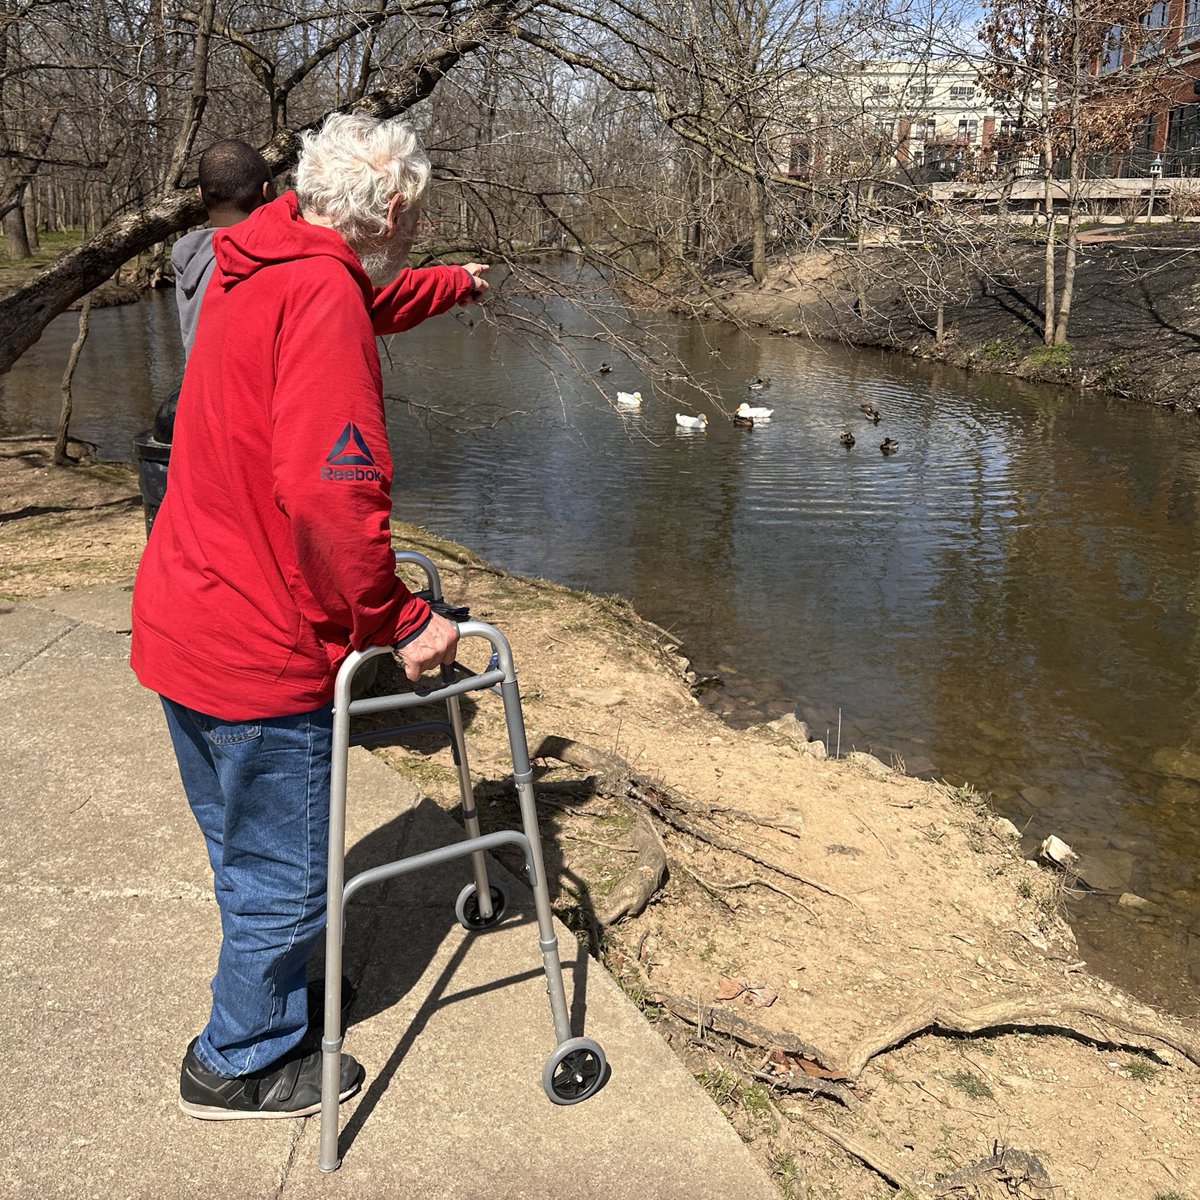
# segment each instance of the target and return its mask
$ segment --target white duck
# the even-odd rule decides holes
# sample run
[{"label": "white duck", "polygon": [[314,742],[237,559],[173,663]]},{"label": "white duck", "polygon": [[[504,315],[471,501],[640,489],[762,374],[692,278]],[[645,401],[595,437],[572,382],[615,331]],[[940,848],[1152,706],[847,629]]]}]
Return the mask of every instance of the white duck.
[{"label": "white duck", "polygon": [[630,392],[617,391],[616,396],[617,407],[629,409],[637,409],[641,407],[642,401],[642,396],[640,391]]},{"label": "white duck", "polygon": [[741,403],[736,411],[738,416],[749,417],[756,421],[767,421],[772,417],[773,409],[759,406],[752,406],[744,402]]},{"label": "white duck", "polygon": [[708,421],[706,415],[702,413],[694,417],[683,414],[675,413],[676,425],[681,429],[702,430],[706,428]]}]

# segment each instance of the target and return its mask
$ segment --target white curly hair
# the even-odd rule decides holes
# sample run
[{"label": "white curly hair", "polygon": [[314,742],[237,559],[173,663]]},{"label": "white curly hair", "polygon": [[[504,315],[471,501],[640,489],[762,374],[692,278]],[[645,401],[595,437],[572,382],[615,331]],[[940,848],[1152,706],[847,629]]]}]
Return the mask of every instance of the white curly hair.
[{"label": "white curly hair", "polygon": [[388,207],[393,195],[404,196],[403,212],[415,208],[430,181],[431,167],[414,128],[401,118],[380,119],[363,113],[333,113],[316,129],[301,134],[301,149],[295,173],[295,190],[301,211],[324,217],[355,250],[376,245],[385,237]]}]

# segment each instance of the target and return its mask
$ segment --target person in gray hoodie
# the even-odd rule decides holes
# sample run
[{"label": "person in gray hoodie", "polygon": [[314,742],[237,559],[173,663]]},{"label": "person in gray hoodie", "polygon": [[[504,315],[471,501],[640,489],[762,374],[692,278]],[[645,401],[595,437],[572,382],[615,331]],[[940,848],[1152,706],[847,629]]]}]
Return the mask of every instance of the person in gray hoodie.
[{"label": "person in gray hoodie", "polygon": [[176,278],[176,299],[181,331],[186,355],[191,352],[201,305],[214,262],[212,240],[215,230],[236,224],[275,196],[270,168],[261,154],[244,141],[230,139],[216,142],[201,154],[198,169],[200,197],[207,211],[209,226],[183,235],[173,246],[172,261]]},{"label": "person in gray hoodie", "polygon": [[[175,297],[186,360],[193,346],[201,305],[214,262],[213,236],[216,230],[236,224],[276,195],[269,166],[261,154],[243,140],[227,139],[216,142],[203,152],[198,163],[198,189],[208,217],[209,226],[186,233],[178,239],[172,250],[172,263],[175,273]],[[174,420],[180,387],[176,387],[157,408],[152,432],[154,441],[168,447],[173,439]],[[166,465],[160,465],[161,479],[151,487],[160,503],[165,490]]]}]

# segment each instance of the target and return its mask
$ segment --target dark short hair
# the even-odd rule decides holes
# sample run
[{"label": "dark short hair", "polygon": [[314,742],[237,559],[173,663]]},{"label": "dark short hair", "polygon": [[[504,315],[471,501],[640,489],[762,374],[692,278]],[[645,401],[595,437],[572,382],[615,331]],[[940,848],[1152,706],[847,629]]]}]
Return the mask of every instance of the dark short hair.
[{"label": "dark short hair", "polygon": [[243,141],[230,139],[216,142],[203,152],[199,161],[199,185],[203,202],[207,210],[230,207],[249,213],[263,203],[263,185],[271,183],[272,177],[268,163],[259,152]]}]

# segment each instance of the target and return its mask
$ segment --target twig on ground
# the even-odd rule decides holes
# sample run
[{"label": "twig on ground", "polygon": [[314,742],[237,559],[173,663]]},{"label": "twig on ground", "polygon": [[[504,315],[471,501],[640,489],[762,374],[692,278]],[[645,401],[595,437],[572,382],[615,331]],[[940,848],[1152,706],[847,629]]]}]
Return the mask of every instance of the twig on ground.
[{"label": "twig on ground", "polygon": [[862,825],[879,843],[889,858],[895,859],[897,857],[895,853],[883,840],[868,822],[857,813],[854,809],[847,805],[847,810],[852,817]]},{"label": "twig on ground", "polygon": [[628,854],[636,854],[640,851],[637,847],[616,845],[586,836],[565,831],[560,831],[558,836],[614,852]]},{"label": "twig on ground", "polygon": [[[705,879],[684,863],[677,863],[678,867],[695,879],[700,886],[711,893],[715,890],[740,890],[752,887],[762,887],[786,898],[799,906],[819,921],[819,914],[796,895],[764,879],[755,877],[744,880],[720,883]],[[721,900],[726,903],[721,897],[713,897]]]},{"label": "twig on ground", "polygon": [[914,1181],[887,1156],[878,1150],[868,1147],[861,1142],[833,1128],[805,1113],[794,1113],[785,1109],[785,1113],[800,1120],[862,1162],[892,1185],[915,1196],[921,1194]]}]

